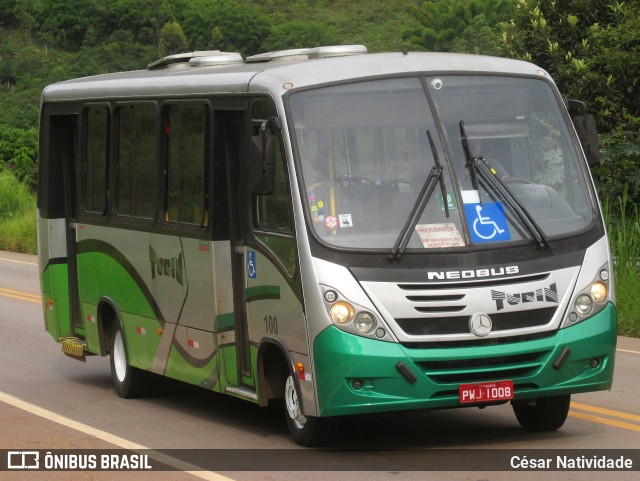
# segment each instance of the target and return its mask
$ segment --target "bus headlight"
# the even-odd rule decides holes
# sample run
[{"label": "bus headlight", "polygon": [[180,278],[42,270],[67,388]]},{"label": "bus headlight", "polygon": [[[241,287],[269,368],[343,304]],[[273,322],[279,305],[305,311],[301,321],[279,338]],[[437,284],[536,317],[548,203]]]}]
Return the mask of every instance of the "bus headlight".
[{"label": "bus headlight", "polygon": [[608,294],[608,290],[606,284],[600,281],[597,281],[592,284],[590,291],[590,295],[594,302],[601,304],[607,300]]},{"label": "bus headlight", "polygon": [[585,294],[582,294],[576,298],[575,305],[576,310],[579,314],[583,315],[587,315],[591,310],[593,306],[593,302],[590,296]]},{"label": "bus headlight", "polygon": [[322,285],[322,300],[330,321],[334,324],[333,325],[341,330],[351,334],[366,337],[372,339],[384,341],[397,342],[397,340],[373,305],[360,304],[348,299],[338,290],[330,286]]},{"label": "bus headlight", "polygon": [[589,282],[583,283],[583,288],[574,293],[574,297],[572,303],[572,307],[566,313],[560,328],[566,328],[577,324],[596,315],[606,308],[609,301],[614,301],[615,297],[615,290],[609,264],[606,263],[597,270],[594,270],[594,278]]},{"label": "bus headlight", "polygon": [[338,301],[332,305],[329,312],[331,317],[332,321],[337,324],[345,324],[351,321],[355,315],[355,311],[352,305],[345,301]]},{"label": "bus headlight", "polygon": [[366,312],[359,312],[355,317],[354,324],[356,329],[360,332],[364,334],[371,332],[376,326],[376,322],[374,317],[370,313]]}]

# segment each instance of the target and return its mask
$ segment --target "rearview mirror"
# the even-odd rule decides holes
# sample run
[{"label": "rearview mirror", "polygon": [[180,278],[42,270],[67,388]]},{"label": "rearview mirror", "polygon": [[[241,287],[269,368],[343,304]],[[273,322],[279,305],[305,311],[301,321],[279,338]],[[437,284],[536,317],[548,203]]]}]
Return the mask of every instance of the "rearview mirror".
[{"label": "rearview mirror", "polygon": [[587,160],[589,166],[593,167],[600,164],[600,154],[598,134],[595,120],[593,115],[588,112],[588,108],[584,102],[573,100],[567,100],[567,106]]},{"label": "rearview mirror", "polygon": [[251,136],[250,146],[250,157],[249,176],[252,194],[259,195],[268,195],[272,193],[274,188],[275,175],[276,143],[274,137],[275,132],[281,128],[279,120],[275,117],[267,121],[263,122],[258,135]]}]

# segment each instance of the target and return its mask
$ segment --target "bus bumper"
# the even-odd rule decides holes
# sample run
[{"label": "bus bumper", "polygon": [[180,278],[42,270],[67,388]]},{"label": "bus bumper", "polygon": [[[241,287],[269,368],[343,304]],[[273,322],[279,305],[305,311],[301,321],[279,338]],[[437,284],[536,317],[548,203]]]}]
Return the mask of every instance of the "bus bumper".
[{"label": "bus bumper", "polygon": [[[496,345],[465,347],[411,348],[400,344],[378,341],[346,333],[332,326],[321,333],[314,342],[315,375],[320,416],[329,416],[390,411],[460,407],[468,406],[459,402],[459,388],[461,384],[509,380],[513,381],[515,400],[611,389],[615,356],[617,315],[615,307],[610,303],[606,308],[591,318],[571,327],[557,331],[542,339]],[[401,362],[415,377],[401,373],[397,366]]]}]

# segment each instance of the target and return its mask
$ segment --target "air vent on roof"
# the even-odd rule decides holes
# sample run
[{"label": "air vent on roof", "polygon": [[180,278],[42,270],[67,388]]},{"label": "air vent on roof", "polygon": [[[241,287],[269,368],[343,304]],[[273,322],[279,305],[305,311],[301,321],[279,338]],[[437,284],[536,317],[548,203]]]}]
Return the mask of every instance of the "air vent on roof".
[{"label": "air vent on roof", "polygon": [[264,53],[251,56],[246,58],[246,63],[263,62],[268,62],[294,60],[300,60],[335,57],[348,56],[362,54],[367,54],[367,48],[361,45],[346,45],[344,46],[325,46],[321,47],[293,49],[269,52]]},{"label": "air vent on roof", "polygon": [[194,67],[229,66],[227,65],[243,64],[244,61],[240,53],[232,52],[220,52],[219,54],[215,55],[196,57],[189,60],[189,64]]},{"label": "air vent on roof", "polygon": [[308,58],[312,59],[319,58],[325,58],[347,56],[363,54],[367,54],[367,48],[362,45],[344,45],[342,46],[326,46],[313,48],[307,51]]},{"label": "air vent on roof", "polygon": [[247,57],[246,60],[248,63],[259,62],[264,62],[283,61],[297,59],[305,59],[307,58],[306,54],[309,49],[305,48],[298,49],[292,49],[277,51],[263,53]]},{"label": "air vent on roof", "polygon": [[179,66],[187,66],[192,60],[200,58],[214,58],[223,57],[227,58],[232,57],[236,59],[239,58],[239,62],[237,60],[233,63],[237,63],[242,62],[242,57],[237,53],[232,53],[222,52],[219,50],[213,50],[209,51],[196,51],[177,54],[164,57],[153,62],[148,65],[148,69],[175,68]]}]

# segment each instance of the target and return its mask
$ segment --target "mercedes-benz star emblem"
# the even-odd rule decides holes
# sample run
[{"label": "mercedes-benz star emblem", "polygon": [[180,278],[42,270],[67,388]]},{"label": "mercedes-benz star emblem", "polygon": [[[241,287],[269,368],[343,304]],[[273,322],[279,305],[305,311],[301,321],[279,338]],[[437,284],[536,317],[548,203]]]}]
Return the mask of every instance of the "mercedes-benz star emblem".
[{"label": "mercedes-benz star emblem", "polygon": [[479,337],[483,337],[488,335],[492,329],[492,322],[490,317],[486,313],[479,312],[472,315],[469,321],[469,326],[470,332]]}]

